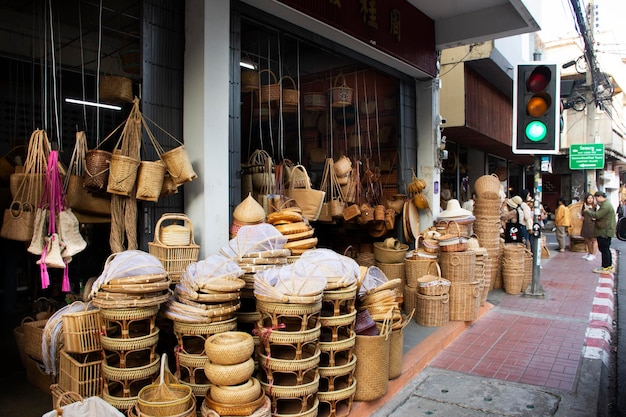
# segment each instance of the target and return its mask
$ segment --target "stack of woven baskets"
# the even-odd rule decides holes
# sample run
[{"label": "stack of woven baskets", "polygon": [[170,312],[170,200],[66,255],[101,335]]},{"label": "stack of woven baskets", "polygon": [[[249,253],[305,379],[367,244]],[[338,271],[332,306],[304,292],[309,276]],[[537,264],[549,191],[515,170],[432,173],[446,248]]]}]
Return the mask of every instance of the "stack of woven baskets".
[{"label": "stack of woven baskets", "polygon": [[400,279],[401,281],[400,289],[403,290],[405,283],[405,259],[408,249],[408,245],[403,244],[394,238],[388,238],[383,242],[375,242],[374,247],[375,265],[390,279]]},{"label": "stack of woven baskets", "polygon": [[61,389],[78,393],[83,397],[100,396],[102,391],[101,369],[102,361],[102,347],[100,339],[100,332],[101,326],[99,309],[89,309],[89,305],[85,304],[85,310],[63,314],[62,318],[64,345],[59,361],[58,384]]},{"label": "stack of woven baskets", "polygon": [[491,264],[488,260],[488,252],[486,248],[478,247],[473,249],[476,255],[475,268],[475,278],[480,284],[482,288],[480,306],[484,305],[486,302],[490,287],[490,270]]},{"label": "stack of woven baskets", "polygon": [[307,251],[316,247],[318,240],[314,235],[315,230],[303,216],[299,207],[291,207],[270,213],[267,217],[267,222],[275,226],[277,230],[287,238],[284,248],[290,250],[292,256],[298,256]]},{"label": "stack of woven baskets", "polygon": [[205,342],[210,336],[237,329],[237,324],[235,315],[240,306],[239,298],[240,290],[245,284],[239,277],[243,273],[236,263],[220,255],[211,255],[201,262],[191,263],[181,276],[181,282],[176,285],[174,295],[168,301],[162,310],[163,315],[172,320],[174,333],[177,339],[178,361],[178,370],[182,384],[191,386],[194,394],[198,399],[204,398],[210,384],[205,375],[204,368],[208,360],[205,350]]},{"label": "stack of woven baskets", "polygon": [[478,309],[480,305],[481,293],[482,289],[479,282],[475,277],[475,270],[476,254],[472,249],[460,252],[442,252],[440,255],[440,262],[442,274],[451,282],[449,304],[450,302],[450,320],[471,321],[478,319]]},{"label": "stack of woven baskets", "polygon": [[[449,323],[450,313],[449,294],[451,285],[450,281],[442,277],[441,269],[436,261],[430,260],[425,268],[426,272],[416,279],[416,286],[415,290],[416,304],[415,319],[418,324],[425,326],[441,326]],[[423,267],[425,262],[421,262]]]},{"label": "stack of woven baskets", "polygon": [[353,353],[356,337],[354,330],[354,324],[356,315],[355,302],[357,290],[356,282],[346,285],[334,285],[331,281],[326,287],[323,293],[322,303],[323,303],[320,320],[322,326],[321,331],[320,343],[321,357],[319,369],[320,379],[320,387],[318,392],[319,406],[319,414],[332,416],[346,415],[350,412],[356,390],[356,380],[353,376],[357,358]]},{"label": "stack of woven baskets", "polygon": [[506,243],[504,246],[504,255],[502,258],[502,280],[505,293],[510,294],[518,294],[525,289],[523,286],[526,276],[525,271],[526,257],[525,253],[527,250],[523,244],[513,243]]},{"label": "stack of woven baskets", "polygon": [[473,227],[473,232],[477,236],[480,246],[486,249],[488,253],[486,268],[490,270],[489,290],[496,288],[496,282],[500,272],[500,263],[498,260],[500,255],[501,241],[500,237],[502,226],[500,218],[500,209],[502,201],[500,195],[500,181],[495,174],[480,176],[475,182],[474,187],[477,196],[475,200],[473,213],[476,218]]},{"label": "stack of woven baskets", "polygon": [[[189,264],[198,260],[200,246],[194,242],[193,226],[192,222],[185,214],[165,213],[158,221],[155,228],[154,241],[148,243],[149,253],[159,259],[168,273],[170,280],[174,283],[178,282],[182,273]],[[183,225],[174,223],[164,226],[164,222],[175,222],[182,221]]]},{"label": "stack of woven baskets", "polygon": [[254,351],[254,342],[251,335],[241,332],[226,332],[211,336],[206,340],[205,351],[208,358],[204,368],[207,377],[211,383],[210,390],[206,393],[202,406],[203,416],[207,416],[210,409],[218,414],[231,416],[238,415],[247,416],[252,414],[266,403],[266,397],[261,388],[258,380],[252,376],[255,367],[252,355]]}]

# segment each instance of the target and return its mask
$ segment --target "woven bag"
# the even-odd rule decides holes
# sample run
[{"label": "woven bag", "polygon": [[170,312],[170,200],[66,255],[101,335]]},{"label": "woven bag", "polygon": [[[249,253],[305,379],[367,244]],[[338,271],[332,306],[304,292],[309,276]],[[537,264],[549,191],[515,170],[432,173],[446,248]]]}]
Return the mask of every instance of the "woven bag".
[{"label": "woven bag", "polygon": [[[299,98],[300,94],[296,84],[293,78],[289,76],[284,76],[279,80],[282,90],[282,98],[283,112],[285,106],[290,107],[297,107],[299,103]],[[287,81],[291,83],[291,88],[287,88],[285,85]]]},{"label": "woven bag", "polygon": [[155,161],[141,161],[138,170],[136,182],[136,198],[142,200],[156,202],[162,194],[163,184],[165,178],[166,168],[161,160]]},{"label": "woven bag", "polygon": [[0,237],[11,240],[26,242],[30,242],[32,238],[34,230],[35,210],[30,204],[13,201],[10,207],[4,210],[2,226],[0,229]]},{"label": "woven bag", "polygon": [[[326,193],[324,191],[312,189],[308,182],[304,188],[295,188],[293,180],[286,192],[287,197],[294,199],[299,207],[301,208],[303,217],[310,221],[316,221],[320,214]],[[297,165],[294,170],[299,170],[308,177],[305,166]]]},{"label": "woven bag", "polygon": [[357,333],[354,353],[358,359],[354,372],[354,376],[358,383],[354,398],[357,401],[371,401],[382,397],[388,392],[389,378],[390,330],[388,326],[384,324],[380,334],[376,336],[358,335]]},{"label": "woven bag", "polygon": [[[271,78],[267,84],[262,84],[261,85],[259,99],[262,103],[266,103],[274,101],[279,101],[281,98],[281,89],[280,84],[274,72],[268,69],[264,69],[259,72],[259,78],[264,73],[268,73]],[[263,81],[261,78],[260,81],[262,83]]]},{"label": "woven bag", "polygon": [[99,192],[103,192],[107,190],[110,162],[113,154],[110,152],[98,149],[86,150],[84,172],[84,187],[90,191]]}]

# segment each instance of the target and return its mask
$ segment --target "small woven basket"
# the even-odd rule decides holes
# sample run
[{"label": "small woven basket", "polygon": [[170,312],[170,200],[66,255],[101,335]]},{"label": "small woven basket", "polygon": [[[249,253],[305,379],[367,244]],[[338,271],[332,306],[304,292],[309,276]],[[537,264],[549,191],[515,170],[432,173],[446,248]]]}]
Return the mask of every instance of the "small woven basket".
[{"label": "small woven basket", "polygon": [[159,161],[141,161],[138,170],[136,182],[136,198],[142,200],[156,202],[161,195],[163,187],[163,182],[165,178],[166,168],[162,161],[158,160]]},{"label": "small woven basket", "polygon": [[101,371],[102,359],[100,353],[82,354],[72,354],[62,349],[59,362],[59,378],[58,383],[64,390],[76,392],[84,397],[96,396],[100,396],[102,386]]},{"label": "small woven basket", "polygon": [[[283,76],[279,82],[282,88],[282,102],[283,106],[298,106],[299,102],[299,91],[295,82],[292,77],[288,76]],[[287,88],[284,81],[290,81],[292,88]]]},{"label": "small woven basket", "polygon": [[250,358],[242,363],[231,365],[219,365],[208,361],[204,367],[206,376],[212,384],[223,385],[235,385],[242,384],[250,378],[255,368],[255,364],[253,358]]},{"label": "small woven basket", "polygon": [[374,242],[374,255],[375,261],[382,263],[390,264],[399,263],[403,263],[408,249],[408,244],[402,244],[398,245],[398,249],[394,248],[389,248],[385,246],[384,242]]},{"label": "small woven basket", "polygon": [[208,338],[205,343],[205,352],[211,362],[221,365],[234,365],[244,362],[250,358],[254,351],[254,341],[252,335],[242,332],[236,332],[231,331],[213,335]]},{"label": "small woven basket", "polygon": [[86,151],[84,171],[84,187],[91,191],[98,192],[106,191],[108,183],[109,167],[112,156],[111,152],[96,149]]},{"label": "small woven basket", "polygon": [[164,163],[172,181],[177,186],[189,182],[198,177],[193,168],[190,158],[183,144],[159,155]]},{"label": "small woven basket", "polygon": [[116,194],[124,196],[131,196],[136,181],[138,169],[140,162],[139,160],[123,155],[116,151],[112,155],[111,160],[107,188],[107,193]]},{"label": "small woven basket", "polygon": [[132,81],[130,78],[119,76],[107,75],[105,76],[101,76],[99,82],[99,94],[102,101],[110,103],[132,103],[133,99]]},{"label": "small woven basket", "polygon": [[[264,69],[259,72],[259,76],[265,72],[266,72],[271,76],[271,80],[266,84],[262,84],[260,88],[260,93],[259,98],[262,103],[265,103],[273,101],[279,101],[281,98],[281,91],[280,84],[274,72],[268,69]],[[260,81],[263,82],[263,80]]]},{"label": "small woven basket", "polygon": [[442,273],[445,278],[453,282],[471,282],[475,280],[476,262],[476,252],[469,250],[459,252],[441,252],[439,261],[441,266]]},{"label": "small woven basket", "polygon": [[449,293],[450,287],[450,281],[446,279],[441,277],[441,270],[438,263],[432,262],[429,267],[429,272],[432,265],[434,264],[437,268],[437,275],[431,274],[427,274],[417,279],[418,286],[417,287],[417,292],[422,295],[437,296]]},{"label": "small woven basket", "polygon": [[160,367],[160,375],[159,382],[143,387],[138,394],[138,408],[140,412],[150,416],[173,416],[184,413],[188,410],[196,403],[191,389],[188,385],[184,385],[177,382],[176,378],[172,375],[167,367],[167,354],[162,355]]},{"label": "small woven basket", "polygon": [[349,87],[346,83],[345,76],[341,73],[337,75],[334,81],[334,85],[329,90],[331,102],[333,108],[341,108],[353,105],[353,88]]},{"label": "small woven basket", "polygon": [[[445,252],[461,252],[466,250],[468,246],[468,239],[462,235],[459,225],[453,221],[448,221],[446,233],[442,235],[437,239],[440,251]],[[453,232],[449,230],[452,224],[457,230]]]},{"label": "small woven basket", "polygon": [[77,353],[85,353],[101,350],[100,334],[101,328],[99,309],[88,310],[88,304],[85,304],[85,311],[68,313],[62,315],[62,319],[64,342],[64,348],[66,352]]},{"label": "small woven basket", "polygon": [[497,196],[500,190],[500,181],[497,175],[493,174],[489,175],[484,175],[480,177],[475,181],[474,185],[474,189],[479,198],[484,194],[489,196],[494,194]]}]

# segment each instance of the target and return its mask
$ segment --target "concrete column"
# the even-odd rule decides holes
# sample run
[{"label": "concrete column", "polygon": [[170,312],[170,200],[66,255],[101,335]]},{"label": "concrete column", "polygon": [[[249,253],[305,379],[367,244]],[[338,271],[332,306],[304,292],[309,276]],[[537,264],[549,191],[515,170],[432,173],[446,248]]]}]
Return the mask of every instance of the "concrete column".
[{"label": "concrete column", "polygon": [[193,166],[197,168],[198,179],[185,185],[185,211],[193,222],[196,243],[201,245],[200,259],[217,252],[228,241],[229,219],[229,121],[228,107],[230,86],[229,82],[230,44],[230,1],[187,0],[185,8],[185,34],[184,111],[183,122],[185,146],[190,156]]}]

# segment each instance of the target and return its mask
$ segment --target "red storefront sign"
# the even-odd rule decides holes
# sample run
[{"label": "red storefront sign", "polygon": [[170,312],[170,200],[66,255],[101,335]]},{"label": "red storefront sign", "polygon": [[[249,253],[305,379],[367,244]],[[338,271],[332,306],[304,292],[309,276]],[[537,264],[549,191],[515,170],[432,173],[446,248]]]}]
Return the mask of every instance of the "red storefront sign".
[{"label": "red storefront sign", "polygon": [[434,21],[410,4],[405,0],[279,0],[280,2],[334,27],[368,44],[415,67],[432,76],[436,75],[436,55],[434,33]]}]

